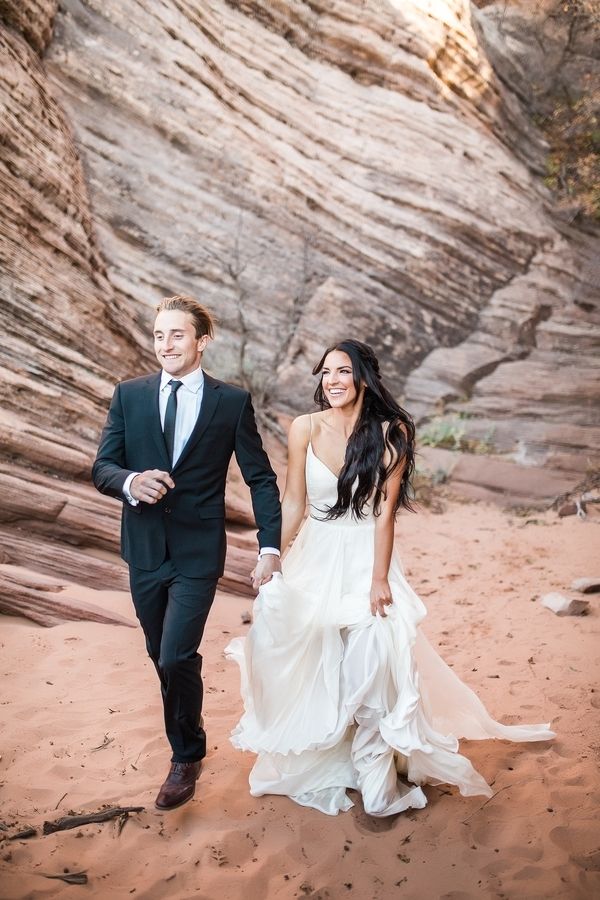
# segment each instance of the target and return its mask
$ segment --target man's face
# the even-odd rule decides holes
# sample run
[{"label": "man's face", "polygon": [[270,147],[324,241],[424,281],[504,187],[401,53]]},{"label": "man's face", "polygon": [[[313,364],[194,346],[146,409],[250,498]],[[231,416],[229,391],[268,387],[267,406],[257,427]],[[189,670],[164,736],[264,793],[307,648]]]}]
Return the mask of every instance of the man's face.
[{"label": "man's face", "polygon": [[154,348],[159,363],[163,369],[175,378],[180,378],[190,373],[199,367],[202,354],[209,340],[207,334],[197,339],[192,318],[189,313],[179,310],[166,310],[159,313],[156,319],[154,329]]}]

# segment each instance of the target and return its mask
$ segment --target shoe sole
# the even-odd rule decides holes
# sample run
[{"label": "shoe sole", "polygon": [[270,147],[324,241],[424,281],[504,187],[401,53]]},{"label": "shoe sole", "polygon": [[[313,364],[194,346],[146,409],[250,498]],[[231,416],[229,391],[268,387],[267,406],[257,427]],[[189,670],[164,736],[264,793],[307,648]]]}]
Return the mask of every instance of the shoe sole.
[{"label": "shoe sole", "polygon": [[[194,798],[195,794],[195,783],[194,785],[194,789],[189,797],[187,797],[175,804],[168,806],[160,806],[155,802],[154,804],[155,808],[161,811],[169,811],[181,807]],[[201,767],[200,767],[196,776],[196,782],[199,778],[201,773]]]},{"label": "shoe sole", "polygon": [[167,806],[159,806],[155,801],[155,808],[161,811],[170,811],[178,808],[184,805],[194,798],[195,791],[188,797],[187,797],[175,804]]}]

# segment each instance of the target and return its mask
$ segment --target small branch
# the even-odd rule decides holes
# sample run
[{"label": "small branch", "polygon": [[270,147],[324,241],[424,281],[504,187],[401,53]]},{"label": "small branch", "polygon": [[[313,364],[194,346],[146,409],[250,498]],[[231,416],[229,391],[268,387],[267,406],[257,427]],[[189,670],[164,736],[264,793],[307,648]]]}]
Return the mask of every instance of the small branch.
[{"label": "small branch", "polygon": [[13,840],[24,839],[38,835],[37,834],[37,830],[32,827],[28,827],[8,837],[8,840],[13,841]]},{"label": "small branch", "polygon": [[462,821],[462,824],[466,824],[474,816],[478,813],[489,803],[493,800],[502,792],[512,787],[517,786],[514,784],[510,784],[501,788],[483,803],[481,807],[475,811],[466,819]]},{"label": "small branch", "polygon": [[68,816],[52,821],[45,821],[43,828],[44,835],[50,834],[60,831],[69,830],[86,824],[97,823],[102,823],[132,812],[141,812],[145,810],[145,807],[112,807],[94,813]]},{"label": "small branch", "polygon": [[57,803],[55,807],[55,810],[59,808],[58,807],[63,800],[64,800],[68,793],[69,792],[65,792],[62,796]]},{"label": "small branch", "polygon": [[88,884],[88,878],[85,871],[80,871],[82,872],[58,874],[57,875],[42,873],[44,878],[59,880],[63,881],[68,884]]},{"label": "small branch", "polygon": [[102,744],[98,746],[91,749],[91,752],[100,751],[98,750],[104,749],[110,745],[114,740],[114,738],[109,738],[107,734],[105,734]]}]

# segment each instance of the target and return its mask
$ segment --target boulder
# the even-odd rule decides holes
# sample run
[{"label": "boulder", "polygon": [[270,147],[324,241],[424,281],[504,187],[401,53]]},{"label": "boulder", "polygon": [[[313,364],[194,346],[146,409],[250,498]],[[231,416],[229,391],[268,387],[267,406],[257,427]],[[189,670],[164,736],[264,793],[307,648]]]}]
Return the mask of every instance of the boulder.
[{"label": "boulder", "polygon": [[69,585],[75,591],[76,586],[40,577],[33,579],[10,565],[0,565],[0,613],[23,616],[47,627],[59,624],[71,620],[83,620],[106,624],[136,627],[136,622],[115,613],[106,612],[100,605],[73,598],[64,593]]},{"label": "boulder", "polygon": [[571,589],[585,594],[596,593],[600,592],[600,577],[582,577],[574,580],[571,584]]},{"label": "boulder", "polygon": [[551,592],[541,597],[540,601],[542,605],[559,616],[565,616],[586,615],[589,611],[590,601],[570,598],[558,592]]}]

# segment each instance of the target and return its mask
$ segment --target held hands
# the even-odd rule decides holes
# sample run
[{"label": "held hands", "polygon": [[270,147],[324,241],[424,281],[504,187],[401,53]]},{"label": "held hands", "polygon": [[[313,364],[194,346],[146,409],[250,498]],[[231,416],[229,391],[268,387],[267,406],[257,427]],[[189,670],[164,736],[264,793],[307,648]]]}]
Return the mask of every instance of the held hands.
[{"label": "held hands", "polygon": [[175,484],[168,472],[155,469],[153,470],[148,470],[136,476],[128,487],[132,497],[139,501],[151,504],[158,502],[167,492],[167,488],[174,488]]},{"label": "held hands", "polygon": [[373,578],[371,588],[370,600],[371,612],[374,616],[378,613],[383,617],[387,616],[385,608],[393,603],[393,599],[391,594],[391,590],[387,578]]},{"label": "held hands", "polygon": [[253,590],[258,591],[261,585],[270,581],[275,572],[281,572],[281,562],[279,557],[274,554],[264,554],[259,560],[251,575]]}]

